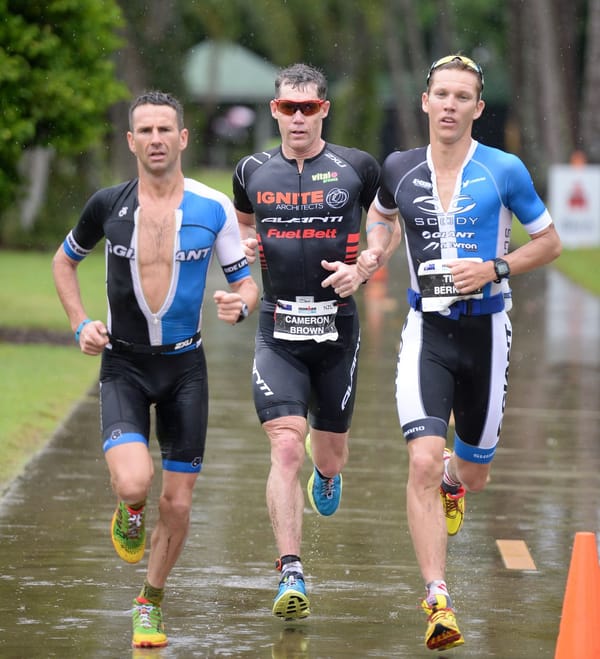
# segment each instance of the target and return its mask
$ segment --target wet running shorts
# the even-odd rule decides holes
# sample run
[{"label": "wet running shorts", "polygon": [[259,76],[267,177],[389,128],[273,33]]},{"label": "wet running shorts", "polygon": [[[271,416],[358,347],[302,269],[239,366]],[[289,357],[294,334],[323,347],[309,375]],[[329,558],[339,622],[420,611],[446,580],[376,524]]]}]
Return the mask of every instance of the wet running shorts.
[{"label": "wet running shorts", "polygon": [[156,411],[156,434],[160,447],[163,469],[176,472],[196,473],[201,470],[206,440],[208,405],[207,367],[202,345],[196,350],[174,355],[147,355],[131,353],[112,354],[108,349],[103,352],[100,379],[101,424],[104,452],[119,444],[138,441],[148,444],[150,432],[150,408],[154,403]]},{"label": "wet running shorts", "polygon": [[358,315],[337,316],[335,320],[339,337],[334,341],[317,342],[312,340],[302,341],[291,341],[273,338],[274,320],[272,311],[261,310],[256,338],[255,355],[253,370],[253,391],[255,407],[261,423],[284,416],[301,416],[308,419],[311,426],[319,430],[340,433],[346,432],[350,426],[355,400],[360,340]]},{"label": "wet running shorts", "polygon": [[512,334],[510,319],[505,312],[474,316],[461,315],[456,320],[434,313],[423,313],[410,309],[403,330],[396,377],[396,401],[401,427],[407,441],[426,436],[439,436],[446,438],[450,413],[454,412],[455,424],[454,449],[458,456],[470,462],[487,463],[492,460],[497,446],[505,405],[508,381],[508,371]]}]

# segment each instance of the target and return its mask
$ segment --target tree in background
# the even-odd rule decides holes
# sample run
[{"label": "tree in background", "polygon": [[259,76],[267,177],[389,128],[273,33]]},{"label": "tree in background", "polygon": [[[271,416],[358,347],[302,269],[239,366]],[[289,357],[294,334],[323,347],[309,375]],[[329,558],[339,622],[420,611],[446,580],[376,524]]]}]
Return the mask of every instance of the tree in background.
[{"label": "tree in background", "polygon": [[[485,67],[487,109],[476,125],[488,143],[486,130],[493,129],[498,143],[524,158],[542,190],[548,164],[568,161],[574,149],[586,151],[590,162],[600,162],[600,66],[600,0],[384,0],[226,0],[60,0],[36,1],[0,0],[0,79],[3,122],[0,126],[0,213],[14,197],[18,163],[25,148],[50,146],[62,153],[85,153],[84,163],[89,162],[90,143],[105,161],[113,181],[130,174],[131,157],[122,138],[127,128],[127,104],[132,96],[148,88],[164,88],[182,98],[189,122],[204,154],[211,109],[197,107],[187,98],[182,75],[184,59],[190,48],[207,39],[237,42],[279,67],[301,60],[325,70],[334,104],[326,129],[326,139],[363,148],[381,159],[393,148],[409,148],[428,140],[419,101],[430,62],[441,55],[458,51],[474,57]],[[116,137],[108,149],[105,134]],[[129,91],[127,98],[119,95],[124,85]]]},{"label": "tree in background", "polygon": [[[43,2],[24,2],[20,0],[0,0],[0,100],[2,121],[0,127],[0,214],[18,198],[24,178],[28,183],[28,191],[36,189],[37,181],[29,181],[29,174],[35,171],[40,160],[48,160],[49,154],[75,156],[98,144],[110,128],[106,118],[106,110],[125,93],[124,86],[116,79],[112,54],[119,45],[116,29],[121,23],[119,8],[113,0],[47,0]],[[23,161],[25,153],[32,157]]]}]

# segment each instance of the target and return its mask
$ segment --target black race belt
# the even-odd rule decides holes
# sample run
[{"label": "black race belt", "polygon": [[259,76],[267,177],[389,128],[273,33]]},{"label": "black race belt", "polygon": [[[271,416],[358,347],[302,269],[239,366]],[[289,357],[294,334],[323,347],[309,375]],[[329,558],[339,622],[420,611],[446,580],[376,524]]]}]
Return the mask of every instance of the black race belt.
[{"label": "black race belt", "polygon": [[197,342],[201,336],[201,332],[199,331],[192,336],[188,338],[171,344],[155,345],[137,344],[109,335],[109,338],[113,351],[117,353],[130,353],[154,355],[179,351],[189,347]]}]

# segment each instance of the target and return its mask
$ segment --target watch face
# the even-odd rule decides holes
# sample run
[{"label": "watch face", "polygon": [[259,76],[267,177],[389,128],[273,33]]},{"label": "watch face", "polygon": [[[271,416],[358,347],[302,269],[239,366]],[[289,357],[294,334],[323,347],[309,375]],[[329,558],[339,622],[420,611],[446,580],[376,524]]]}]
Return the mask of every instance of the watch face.
[{"label": "watch face", "polygon": [[509,275],[510,271],[508,264],[504,261],[498,258],[495,262],[495,269],[496,273],[499,278],[505,277]]}]

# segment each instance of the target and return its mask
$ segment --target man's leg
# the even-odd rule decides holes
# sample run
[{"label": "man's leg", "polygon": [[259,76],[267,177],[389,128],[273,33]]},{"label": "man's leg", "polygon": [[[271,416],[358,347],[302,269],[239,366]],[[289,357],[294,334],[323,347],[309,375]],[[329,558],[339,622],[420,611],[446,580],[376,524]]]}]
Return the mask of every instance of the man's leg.
[{"label": "man's leg", "polygon": [[110,473],[112,488],[118,499],[117,507],[113,516],[111,526],[111,536],[114,548],[119,556],[127,562],[134,563],[138,562],[143,558],[146,542],[145,517],[145,503],[151,485],[154,472],[152,460],[145,441],[134,441],[113,446],[106,451],[105,457]]},{"label": "man's leg", "polygon": [[110,473],[112,489],[120,500],[128,504],[136,503],[145,499],[151,486],[154,470],[152,458],[149,452],[147,444],[143,441],[134,441],[113,446],[106,451],[105,457]]},{"label": "man's leg", "polygon": [[426,583],[436,580],[445,580],[447,533],[439,493],[439,489],[443,471],[443,451],[445,442],[443,438],[430,436],[408,441],[409,463],[409,472],[407,486],[407,514],[409,527],[414,549],[421,573]]},{"label": "man's leg", "polygon": [[263,427],[270,441],[271,451],[271,466],[267,482],[266,492],[267,504],[279,556],[278,566],[282,574],[278,592],[273,605],[273,614],[286,619],[301,618],[310,615],[309,602],[305,591],[304,578],[300,557],[304,503],[304,497],[299,478],[305,455],[304,440],[306,433],[306,420],[299,416],[288,416],[265,422]]},{"label": "man's leg", "polygon": [[162,490],[159,501],[159,513],[158,520],[152,534],[147,576],[148,582],[157,588],[163,588],[170,573],[177,561],[184,547],[189,530],[193,488],[198,476],[198,473],[183,473],[163,471],[163,481]]},{"label": "man's leg", "polygon": [[132,646],[137,647],[161,647],[167,645],[167,637],[164,630],[161,607],[164,589],[167,579],[182,552],[189,530],[193,488],[198,473],[180,473],[163,471],[163,484],[159,502],[159,511],[158,520],[152,534],[146,581],[139,595],[133,602],[133,635]]},{"label": "man's leg", "polygon": [[340,433],[318,430],[311,428],[309,441],[310,452],[315,468],[309,480],[307,489],[310,503],[317,513],[328,516],[336,512],[341,499],[342,489],[342,477],[341,472],[348,459],[348,432]]},{"label": "man's leg", "polygon": [[450,649],[464,642],[456,621],[451,599],[448,593],[445,581],[445,575],[447,544],[447,531],[445,518],[439,492],[443,469],[443,455],[445,439],[441,437],[430,436],[417,438],[408,442],[409,460],[409,473],[407,485],[407,513],[410,533],[420,570],[426,585],[426,596],[421,605],[429,617],[425,638],[425,642],[428,648],[434,650]]}]

